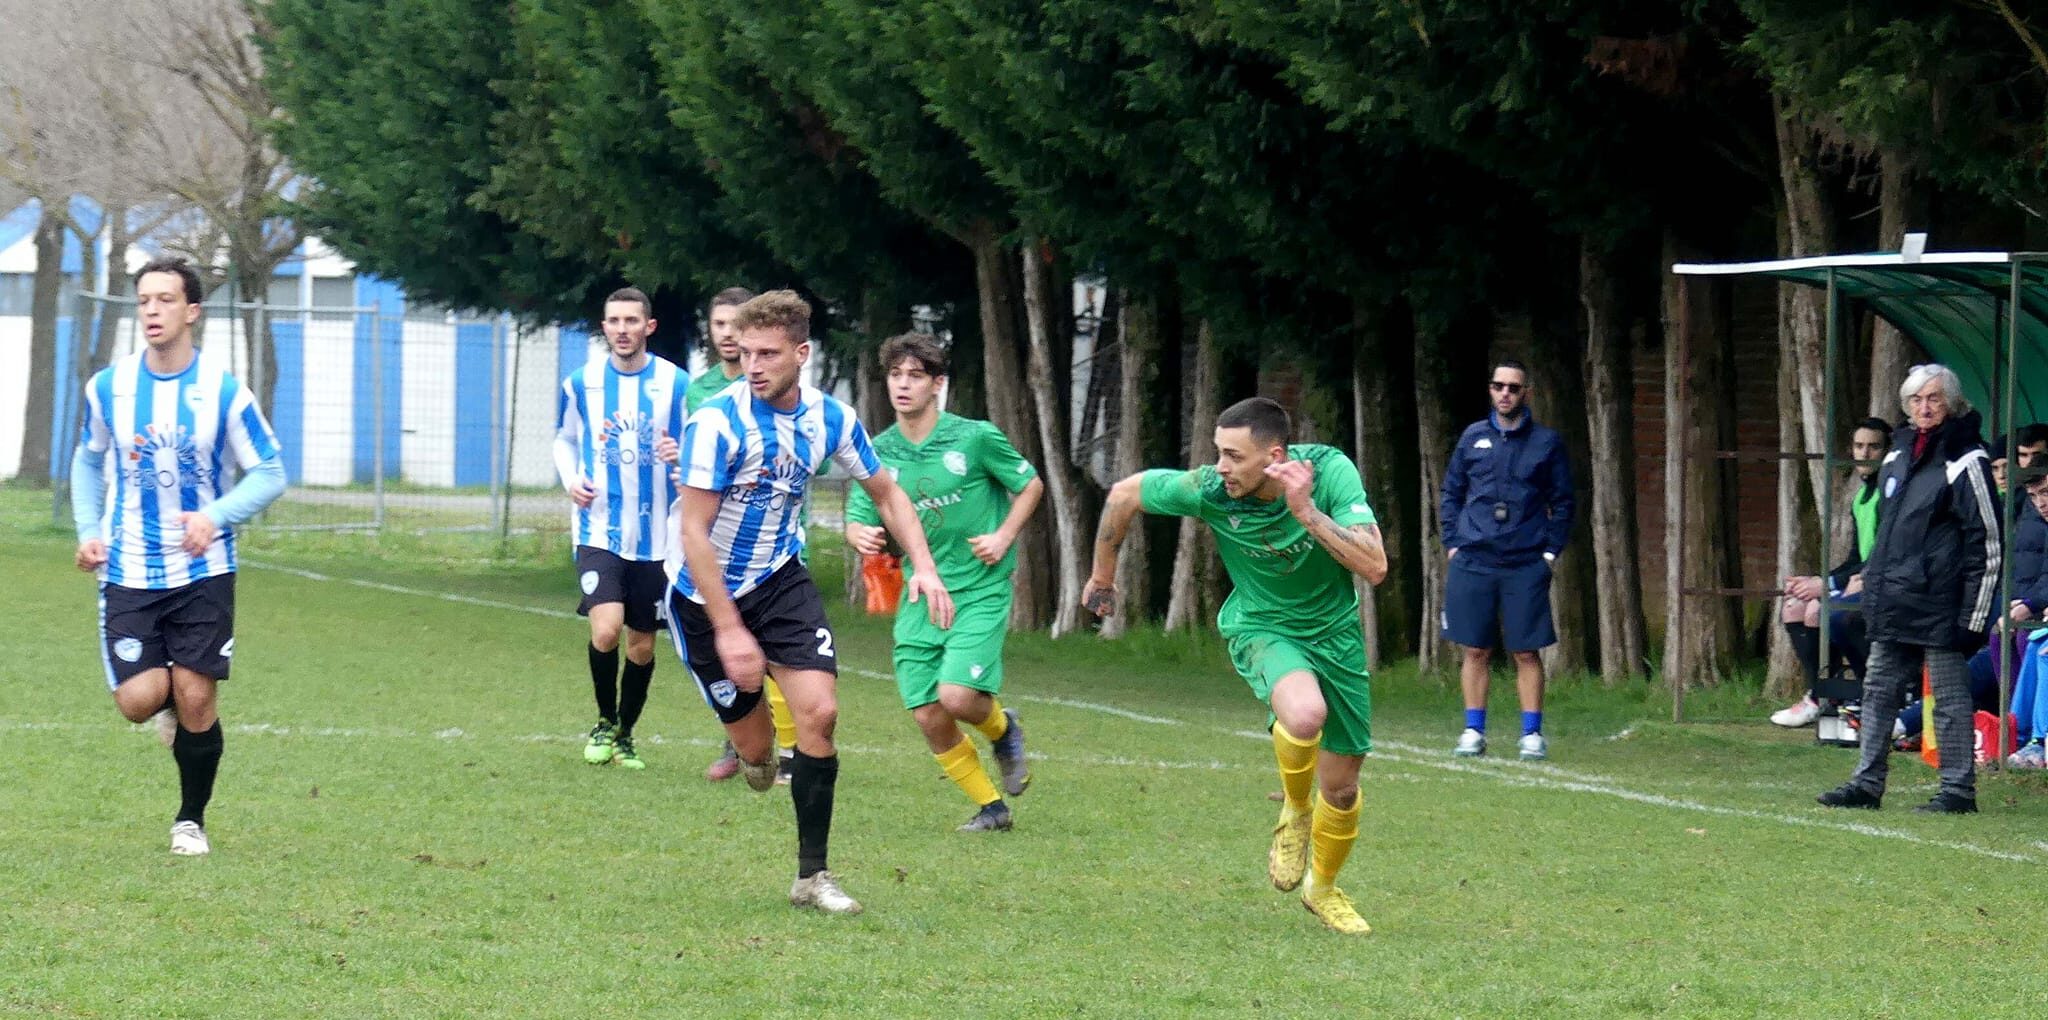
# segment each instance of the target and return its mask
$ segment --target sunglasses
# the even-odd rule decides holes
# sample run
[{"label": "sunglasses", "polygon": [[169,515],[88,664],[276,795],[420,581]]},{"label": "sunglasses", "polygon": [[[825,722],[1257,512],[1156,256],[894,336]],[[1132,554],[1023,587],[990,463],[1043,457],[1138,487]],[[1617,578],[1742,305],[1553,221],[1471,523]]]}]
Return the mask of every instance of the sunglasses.
[{"label": "sunglasses", "polygon": [[1488,384],[1492,391],[1505,391],[1510,394],[1520,395],[1524,388],[1524,384],[1512,382],[1492,381]]}]

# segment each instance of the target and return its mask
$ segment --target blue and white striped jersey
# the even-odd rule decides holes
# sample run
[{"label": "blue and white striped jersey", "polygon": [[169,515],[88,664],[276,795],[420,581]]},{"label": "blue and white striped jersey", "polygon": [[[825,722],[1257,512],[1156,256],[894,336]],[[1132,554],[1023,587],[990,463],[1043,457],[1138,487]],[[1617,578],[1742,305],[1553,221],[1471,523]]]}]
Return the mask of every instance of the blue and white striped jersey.
[{"label": "blue and white striped jersey", "polygon": [[629,561],[663,561],[671,544],[669,511],[677,495],[668,465],[656,461],[655,444],[659,438],[676,436],[685,420],[686,375],[673,363],[651,355],[640,371],[620,372],[602,352],[564,378],[559,398],[555,461],[565,489],[585,479],[597,495],[588,507],[571,507],[574,544],[603,549]]},{"label": "blue and white striped jersey", "polygon": [[235,535],[231,527],[221,527],[203,556],[192,558],[180,547],[185,535],[179,515],[205,508],[230,489],[224,457],[231,455],[236,469],[245,471],[278,454],[277,441],[250,392],[227,371],[222,359],[196,354],[184,371],[166,376],[149,371],[138,351],[97,372],[86,388],[87,410],[79,442],[92,454],[102,455],[107,492],[100,530],[107,544],[108,560],[100,575],[104,583],[152,591],[176,588],[236,570]]},{"label": "blue and white striped jersey", "polygon": [[[782,412],[755,397],[749,388],[740,386],[721,391],[688,418],[681,449],[683,485],[722,493],[722,500],[709,537],[724,568],[725,589],[735,598],[748,592],[802,550],[801,515],[809,482],[829,458],[854,479],[867,479],[882,467],[852,407],[812,386],[800,386],[798,407]],[[666,565],[675,589],[694,602],[703,602],[676,546]]]}]

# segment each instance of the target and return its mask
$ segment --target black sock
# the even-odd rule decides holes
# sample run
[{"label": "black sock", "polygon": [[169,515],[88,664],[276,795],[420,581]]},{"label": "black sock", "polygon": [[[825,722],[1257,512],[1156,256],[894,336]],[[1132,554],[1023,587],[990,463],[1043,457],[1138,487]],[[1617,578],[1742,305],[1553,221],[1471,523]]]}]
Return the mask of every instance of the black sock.
[{"label": "black sock", "polygon": [[644,664],[633,663],[629,658],[624,664],[621,686],[619,723],[621,735],[630,735],[645,706],[655,665],[653,658]]},{"label": "black sock", "polygon": [[1810,693],[1819,679],[1819,633],[1817,628],[1807,626],[1802,623],[1785,623],[1784,627],[1808,682],[1807,688]]},{"label": "black sock", "polygon": [[619,652],[616,647],[609,651],[599,651],[593,643],[588,650],[590,667],[597,705],[601,719],[611,721],[618,719],[617,694],[617,683]]},{"label": "black sock", "polygon": [[827,868],[827,855],[839,762],[836,755],[820,758],[810,756],[799,750],[794,753],[791,793],[797,819],[799,878],[806,878]]},{"label": "black sock", "polygon": [[204,827],[204,813],[211,797],[224,744],[221,726],[217,720],[207,731],[195,733],[180,727],[175,734],[171,750],[179,769],[182,803],[175,820],[194,822]]}]

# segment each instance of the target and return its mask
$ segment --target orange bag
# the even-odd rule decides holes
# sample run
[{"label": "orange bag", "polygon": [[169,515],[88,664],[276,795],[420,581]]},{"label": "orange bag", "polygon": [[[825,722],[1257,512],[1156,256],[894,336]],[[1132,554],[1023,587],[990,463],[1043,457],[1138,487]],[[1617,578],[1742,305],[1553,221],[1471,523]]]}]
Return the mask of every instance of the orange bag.
[{"label": "orange bag", "polygon": [[900,557],[880,553],[863,556],[861,574],[866,591],[866,612],[875,615],[891,615],[895,610],[902,592],[903,582]]},{"label": "orange bag", "polygon": [[[1929,671],[1923,666],[1923,740],[1919,755],[1922,761],[1931,767],[1939,767],[1939,753],[1935,735],[1934,702]],[[1986,765],[1991,759],[1993,752],[1986,750],[1998,748],[1999,718],[1992,713],[1978,710],[1973,717],[1974,743],[1974,760],[1979,765]],[[2018,721],[2015,716],[2008,715],[2006,722],[2006,739],[2004,748],[1995,752],[1999,761],[2017,750]]]}]

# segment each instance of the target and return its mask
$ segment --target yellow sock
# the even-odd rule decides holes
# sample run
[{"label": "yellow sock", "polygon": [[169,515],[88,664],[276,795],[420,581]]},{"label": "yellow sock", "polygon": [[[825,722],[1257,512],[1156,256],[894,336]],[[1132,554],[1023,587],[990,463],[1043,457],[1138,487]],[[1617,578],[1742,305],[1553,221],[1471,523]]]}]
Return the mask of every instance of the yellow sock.
[{"label": "yellow sock", "polygon": [[964,737],[953,748],[941,754],[934,755],[946,774],[979,806],[985,806],[999,800],[999,795],[983,767],[974,744]]},{"label": "yellow sock", "polygon": [[1008,730],[1008,721],[1000,702],[992,697],[990,712],[984,720],[973,725],[992,743],[1004,737]]},{"label": "yellow sock", "polygon": [[1334,883],[1337,874],[1345,862],[1356,840],[1361,801],[1357,800],[1347,809],[1334,808],[1326,799],[1318,798],[1315,802],[1311,833],[1313,846],[1311,864],[1317,887],[1326,887]]},{"label": "yellow sock", "polygon": [[1309,799],[1313,787],[1315,758],[1320,739],[1320,733],[1306,742],[1301,741],[1289,734],[1283,726],[1276,723],[1270,729],[1286,802],[1295,811],[1309,810]]},{"label": "yellow sock", "polygon": [[788,703],[778,684],[772,679],[765,679],[765,687],[778,747],[785,750],[796,748],[797,732]]}]

